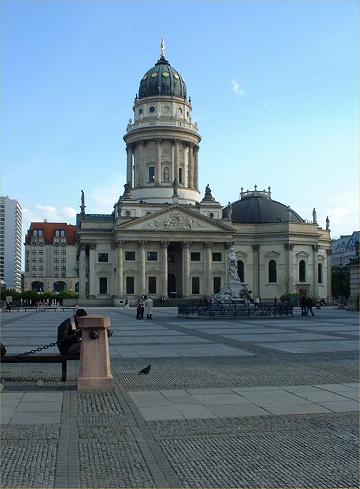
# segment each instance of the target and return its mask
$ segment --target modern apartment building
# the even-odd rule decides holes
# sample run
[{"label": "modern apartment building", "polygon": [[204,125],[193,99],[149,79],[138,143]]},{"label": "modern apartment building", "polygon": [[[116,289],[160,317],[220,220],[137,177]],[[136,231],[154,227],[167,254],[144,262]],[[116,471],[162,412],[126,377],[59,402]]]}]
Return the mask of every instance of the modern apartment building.
[{"label": "modern apartment building", "polygon": [[77,293],[79,287],[76,236],[76,226],[64,223],[50,223],[45,220],[44,222],[32,222],[25,238],[25,262],[24,285],[24,290],[34,290],[40,292],[59,292],[65,290],[72,290]]},{"label": "modern apartment building", "polygon": [[22,247],[22,209],[18,201],[7,197],[0,197],[0,274],[1,286],[10,289],[21,290]]}]

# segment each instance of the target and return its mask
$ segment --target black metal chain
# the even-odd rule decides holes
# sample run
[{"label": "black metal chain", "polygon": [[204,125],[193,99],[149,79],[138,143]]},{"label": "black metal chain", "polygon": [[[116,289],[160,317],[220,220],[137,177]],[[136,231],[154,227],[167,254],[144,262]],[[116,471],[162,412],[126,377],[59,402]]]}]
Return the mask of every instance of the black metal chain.
[{"label": "black metal chain", "polygon": [[[53,342],[53,343],[38,348],[30,351],[15,355],[18,357],[30,355],[36,353],[54,346],[57,345],[57,342]],[[108,336],[109,337],[113,336],[113,331],[109,330],[107,330]]]},{"label": "black metal chain", "polygon": [[57,342],[54,342],[48,345],[43,346],[33,350],[16,355],[17,357],[31,355],[29,354],[34,354],[36,353],[54,346],[57,345]]}]

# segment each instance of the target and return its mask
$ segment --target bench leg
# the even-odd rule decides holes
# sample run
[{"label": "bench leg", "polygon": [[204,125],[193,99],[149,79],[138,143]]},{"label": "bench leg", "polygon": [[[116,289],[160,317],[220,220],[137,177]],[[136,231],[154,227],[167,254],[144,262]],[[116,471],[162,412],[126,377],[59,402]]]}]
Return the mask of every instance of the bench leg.
[{"label": "bench leg", "polygon": [[65,382],[66,382],[67,378],[67,361],[65,360],[66,361],[62,361],[62,381]]}]

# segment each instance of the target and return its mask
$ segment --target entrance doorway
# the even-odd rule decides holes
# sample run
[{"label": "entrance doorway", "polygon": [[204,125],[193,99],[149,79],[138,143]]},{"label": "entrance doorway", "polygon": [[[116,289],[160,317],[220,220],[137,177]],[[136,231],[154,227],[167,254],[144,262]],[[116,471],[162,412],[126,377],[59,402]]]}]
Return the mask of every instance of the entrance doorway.
[{"label": "entrance doorway", "polygon": [[177,297],[176,278],[174,274],[172,273],[168,273],[168,296],[171,300],[171,298],[175,298]]}]

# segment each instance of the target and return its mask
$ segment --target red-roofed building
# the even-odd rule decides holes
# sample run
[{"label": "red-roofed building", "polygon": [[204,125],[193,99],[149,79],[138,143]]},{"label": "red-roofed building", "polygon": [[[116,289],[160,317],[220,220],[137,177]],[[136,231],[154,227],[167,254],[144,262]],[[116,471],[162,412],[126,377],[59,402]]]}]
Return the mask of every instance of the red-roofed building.
[{"label": "red-roofed building", "polygon": [[59,292],[63,290],[72,290],[77,292],[79,288],[77,246],[76,240],[77,236],[76,226],[64,223],[50,223],[46,221],[42,222],[32,222],[25,238],[25,260],[24,289],[29,290]]}]

